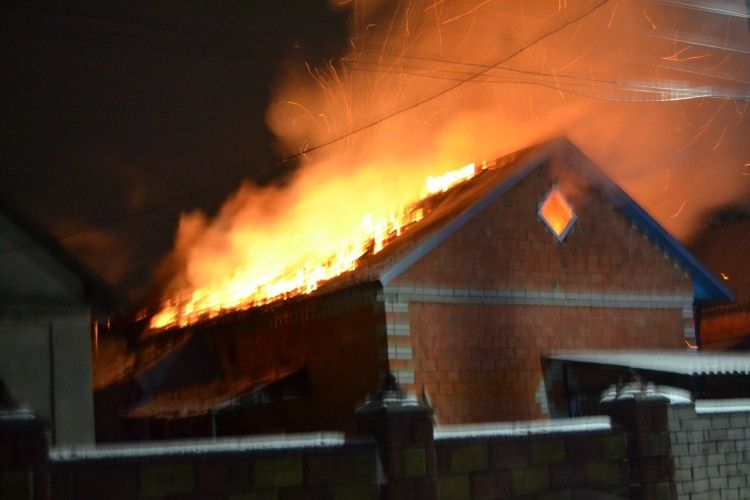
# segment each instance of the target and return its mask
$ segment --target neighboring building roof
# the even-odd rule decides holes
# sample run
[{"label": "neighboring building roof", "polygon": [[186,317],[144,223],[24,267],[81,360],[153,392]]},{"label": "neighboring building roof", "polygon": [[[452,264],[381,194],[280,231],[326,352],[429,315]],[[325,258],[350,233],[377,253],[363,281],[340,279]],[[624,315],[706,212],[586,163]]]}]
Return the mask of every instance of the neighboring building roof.
[{"label": "neighboring building roof", "polygon": [[700,336],[701,348],[720,351],[733,350],[750,350],[750,301],[718,305],[708,305],[700,309]]},{"label": "neighboring building roof", "polygon": [[216,380],[206,384],[186,387],[172,392],[161,394],[129,411],[126,416],[130,418],[151,418],[174,419],[195,417],[233,408],[250,406],[265,403],[271,395],[288,386],[294,389],[304,388],[307,381],[305,369],[300,369],[278,373],[272,376],[261,379],[243,379],[234,381],[222,380]]},{"label": "neighboring building roof", "polygon": [[750,253],[750,239],[737,236],[750,234],[750,200],[748,200],[748,206],[744,208],[726,208],[708,216],[706,221],[690,244],[690,250],[695,255],[716,275],[723,275],[725,285],[735,293],[737,301],[750,302],[750,268],[747,264],[747,257]]},{"label": "neighboring building roof", "polygon": [[27,235],[31,241],[27,246],[1,250],[0,254],[16,251],[22,251],[32,247],[38,247],[44,250],[57,262],[73,274],[79,278],[84,288],[85,300],[93,306],[96,311],[109,312],[122,309],[128,306],[128,301],[109,284],[67,251],[56,239],[39,225],[23,215],[9,204],[6,200],[0,199],[0,217],[3,217]]},{"label": "neighboring building roof", "polygon": [[614,366],[639,370],[646,370],[693,376],[714,374],[729,375],[733,374],[750,375],[750,355],[721,353],[712,353],[689,351],[651,351],[579,351],[564,353],[556,353],[548,358],[553,360]]},{"label": "neighboring building roof", "polygon": [[608,201],[649,237],[654,244],[664,250],[690,275],[694,285],[694,297],[699,300],[733,300],[733,293],[665,229],[569,141],[563,138],[528,148],[499,159],[496,163],[467,182],[453,188],[446,193],[429,198],[426,203],[431,209],[423,219],[409,228],[377,254],[364,257],[358,268],[353,272],[335,279],[329,284],[321,286],[322,290],[339,287],[343,284],[367,280],[377,280],[387,285],[478,214],[485,208],[501,198],[505,193],[537,168],[555,156],[562,155],[568,159],[567,166],[580,172],[583,177],[594,184]]}]

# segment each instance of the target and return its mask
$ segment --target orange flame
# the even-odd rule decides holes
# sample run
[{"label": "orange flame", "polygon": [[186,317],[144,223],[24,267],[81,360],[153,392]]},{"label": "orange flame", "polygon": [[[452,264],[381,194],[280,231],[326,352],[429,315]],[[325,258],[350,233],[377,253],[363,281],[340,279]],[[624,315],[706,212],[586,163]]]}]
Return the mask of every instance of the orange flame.
[{"label": "orange flame", "polygon": [[432,194],[446,191],[456,184],[472,178],[476,173],[475,163],[470,164],[458,169],[450,171],[440,176],[435,177],[431,176],[426,179],[426,190],[427,194]]},{"label": "orange flame", "polygon": [[555,189],[550,193],[548,197],[542,205],[540,209],[540,214],[554,233],[558,239],[562,238],[566,230],[574,218],[574,213],[572,209],[560,192]]},{"label": "orange flame", "polygon": [[[370,251],[376,253],[382,250],[388,242],[399,236],[405,228],[423,218],[425,213],[416,205],[416,201],[384,217],[377,218],[369,213],[364,215],[360,227],[341,243],[339,251],[310,262],[294,262],[281,269],[270,268],[266,274],[260,275],[252,273],[258,266],[238,266],[232,273],[209,286],[202,286],[186,293],[177,294],[165,302],[160,311],[150,320],[150,328],[159,329],[174,326],[185,326],[229,311],[245,309],[302,294],[307,294],[315,290],[323,283],[357,267],[357,260]],[[472,163],[461,168],[433,177],[428,177],[420,199],[449,189],[472,178],[477,173],[476,164]]]}]

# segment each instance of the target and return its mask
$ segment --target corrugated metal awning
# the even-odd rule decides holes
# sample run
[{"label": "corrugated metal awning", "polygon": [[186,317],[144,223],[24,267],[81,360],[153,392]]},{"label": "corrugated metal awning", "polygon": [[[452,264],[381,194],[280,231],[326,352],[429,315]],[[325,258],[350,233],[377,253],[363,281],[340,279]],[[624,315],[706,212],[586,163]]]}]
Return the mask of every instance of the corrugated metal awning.
[{"label": "corrugated metal awning", "polygon": [[554,360],[616,366],[627,368],[646,370],[688,375],[723,374],[750,374],[750,354],[723,353],[686,351],[651,351],[575,351],[556,353],[547,358]]}]

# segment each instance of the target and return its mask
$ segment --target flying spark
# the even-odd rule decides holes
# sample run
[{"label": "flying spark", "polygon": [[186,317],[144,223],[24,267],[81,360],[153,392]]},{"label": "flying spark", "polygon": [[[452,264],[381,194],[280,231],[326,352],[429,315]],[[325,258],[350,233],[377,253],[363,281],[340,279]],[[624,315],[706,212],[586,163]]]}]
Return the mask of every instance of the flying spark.
[{"label": "flying spark", "polygon": [[650,23],[652,30],[656,30],[656,26],[645,10],[643,10],[643,14],[646,20]]},{"label": "flying spark", "polygon": [[674,218],[678,216],[684,207],[686,203],[684,200],[676,212],[669,217]]},{"label": "flying spark", "polygon": [[704,59],[711,56],[709,54],[705,54],[692,56],[688,56],[680,57],[691,48],[688,45],[669,56],[663,57],[660,59],[667,61],[682,62],[692,60],[697,60]]},{"label": "flying spark", "polygon": [[727,125],[724,125],[724,127],[722,131],[718,140],[712,149],[714,151],[716,151],[720,145],[722,141],[727,130]]},{"label": "flying spark", "polygon": [[611,14],[607,28],[610,29],[612,26],[617,8],[619,4],[620,3],[615,3],[614,7]]}]

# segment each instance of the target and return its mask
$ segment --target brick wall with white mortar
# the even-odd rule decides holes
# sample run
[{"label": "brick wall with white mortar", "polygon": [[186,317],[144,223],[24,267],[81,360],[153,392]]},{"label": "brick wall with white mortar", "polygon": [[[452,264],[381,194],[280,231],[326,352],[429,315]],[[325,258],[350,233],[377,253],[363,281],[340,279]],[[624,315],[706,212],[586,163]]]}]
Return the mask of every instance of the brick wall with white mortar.
[{"label": "brick wall with white mortar", "polygon": [[670,437],[675,466],[675,479],[677,487],[678,498],[688,500],[739,499],[750,499],[750,400],[742,400],[730,406],[724,402],[712,402],[708,400],[696,404],[671,406],[668,411]]},{"label": "brick wall with white mortar", "polygon": [[682,269],[594,189],[580,188],[567,194],[579,218],[565,240],[559,244],[537,215],[538,205],[554,185],[563,185],[574,178],[548,166],[541,166],[382,289],[387,318],[388,365],[407,390],[428,395],[441,424],[536,418],[544,416],[545,404],[537,396],[544,393],[540,357],[559,349],[666,348],[685,348],[685,341],[694,342],[692,283]]}]

